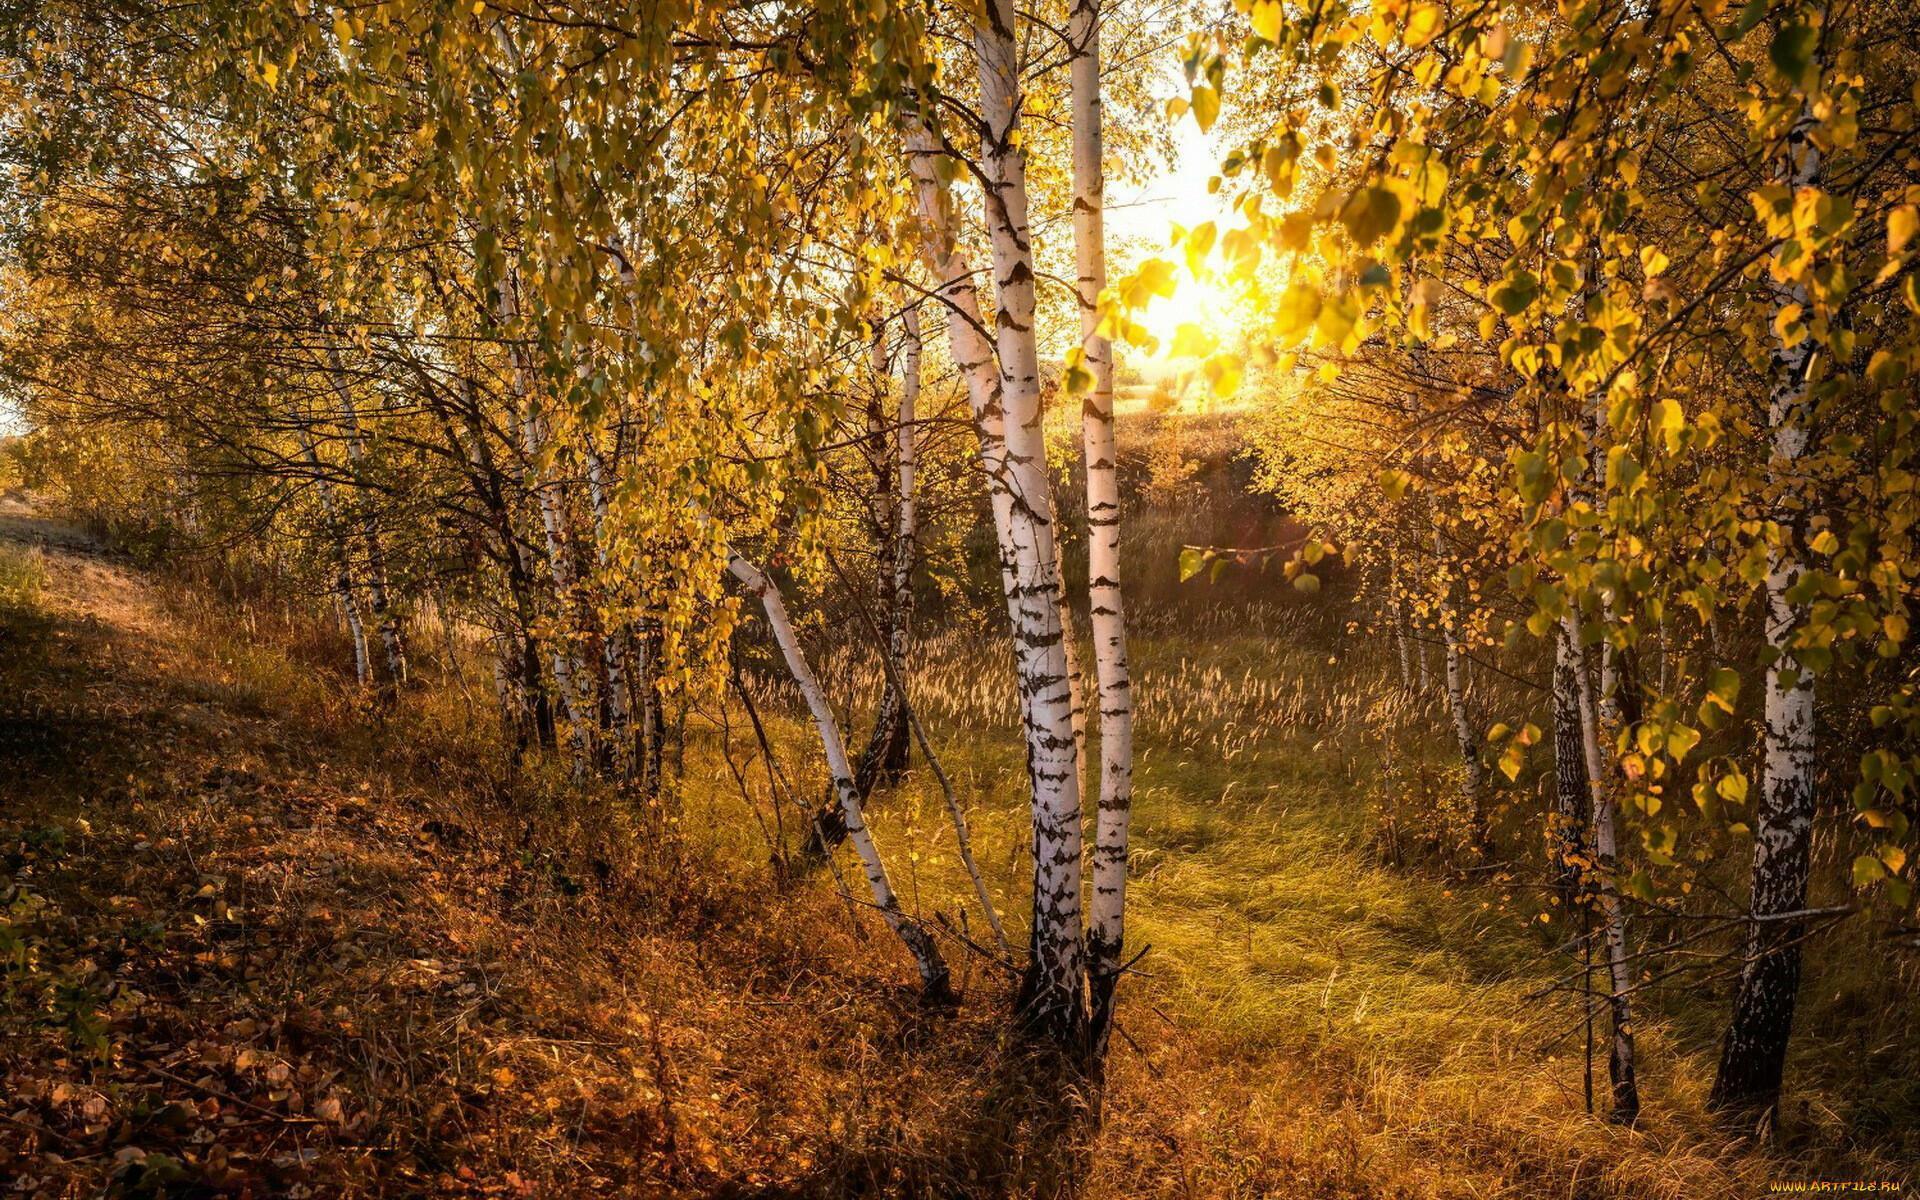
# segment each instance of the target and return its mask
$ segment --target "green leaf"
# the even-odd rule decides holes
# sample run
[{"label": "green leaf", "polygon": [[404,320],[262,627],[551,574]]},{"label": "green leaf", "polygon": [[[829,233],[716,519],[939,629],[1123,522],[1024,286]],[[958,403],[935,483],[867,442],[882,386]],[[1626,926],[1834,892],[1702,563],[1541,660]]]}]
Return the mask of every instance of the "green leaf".
[{"label": "green leaf", "polygon": [[1539,293],[1538,279],[1531,273],[1526,271],[1517,271],[1495,285],[1488,298],[1501,312],[1508,316],[1518,315],[1532,303]]},{"label": "green leaf", "polygon": [[1819,31],[1804,23],[1797,22],[1784,26],[1774,37],[1769,47],[1769,59],[1777,70],[1788,79],[1797,83],[1802,82],[1812,64],[1819,38]]},{"label": "green leaf", "polygon": [[1855,887],[1867,887],[1884,878],[1887,874],[1885,866],[1879,858],[1871,855],[1859,855],[1852,861],[1852,879]]}]

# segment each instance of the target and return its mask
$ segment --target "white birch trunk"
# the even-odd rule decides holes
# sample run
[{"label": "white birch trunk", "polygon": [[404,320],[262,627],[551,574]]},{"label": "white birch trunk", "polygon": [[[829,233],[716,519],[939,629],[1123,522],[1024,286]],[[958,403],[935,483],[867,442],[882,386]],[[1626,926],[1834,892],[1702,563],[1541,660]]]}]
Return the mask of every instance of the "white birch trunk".
[{"label": "white birch trunk", "polygon": [[[583,769],[590,754],[593,705],[584,668],[568,630],[559,629],[554,636],[553,667],[568,726],[568,737],[576,752],[576,768]],[[533,483],[558,610],[563,626],[576,601],[576,582],[565,542],[564,495],[556,483],[542,477]],[[539,472],[538,460],[547,443],[546,427],[536,405],[528,402],[522,415],[522,435],[531,470]]]},{"label": "white birch trunk", "polygon": [[759,599],[769,625],[789,669],[806,702],[820,738],[834,789],[841,803],[847,839],[853,844],[869,883],[874,905],[914,956],[928,999],[945,1000],[950,994],[949,973],[939,952],[925,928],[903,911],[869,829],[865,826],[862,805],[833,708],[814,676],[785,609],[781,593],[768,575],[739,554],[731,553],[728,569],[746,589]]},{"label": "white birch trunk", "polygon": [[1398,662],[1400,684],[1403,691],[1411,691],[1413,686],[1412,651],[1404,605],[1397,584],[1399,575],[1397,554],[1390,554],[1388,569],[1389,615],[1392,622]]},{"label": "white birch trunk", "polygon": [[883,325],[876,318],[872,335],[867,447],[875,485],[872,509],[877,554],[876,591],[881,611],[885,614],[884,643],[877,649],[887,659],[871,737],[857,765],[856,782],[864,798],[880,780],[891,780],[908,765],[912,736],[906,718],[906,698],[900,687],[906,673],[905,657],[911,625],[912,497],[914,458],[912,415],[917,398],[919,359],[917,321],[902,320],[903,387],[893,438],[887,437],[887,405],[891,392],[891,370]]},{"label": "white birch trunk", "polygon": [[[1606,643],[1602,642],[1600,693],[1597,697],[1583,656],[1575,671],[1592,814],[1593,864],[1590,890],[1596,894],[1602,922],[1602,956],[1609,983],[1608,1000],[1611,1029],[1609,1070],[1612,1093],[1612,1119],[1624,1124],[1636,1122],[1639,1108],[1636,1063],[1630,1000],[1632,978],[1624,908],[1618,891],[1619,849],[1618,780],[1613,768],[1619,705],[1607,695],[1615,685]],[[1564,620],[1564,635],[1579,645],[1579,622],[1571,613]]]},{"label": "white birch trunk", "polygon": [[[538,507],[561,626],[553,635],[552,664],[576,774],[583,772],[591,759],[590,733],[593,710],[584,668],[565,626],[574,600],[574,579],[564,540],[564,496],[553,481],[541,478],[540,458],[546,447],[547,434],[532,387],[532,372],[522,347],[512,346],[512,388],[518,401],[523,450],[529,462],[529,484]],[[496,288],[499,325],[509,330],[518,310],[511,278]]]},{"label": "white birch trunk", "polygon": [[[606,705],[620,768],[624,772],[632,768],[632,735],[627,687],[626,627],[608,622],[603,625],[602,657],[607,686]],[[603,461],[589,434],[583,439],[596,564],[604,579],[611,577],[609,520]]]},{"label": "white birch trunk", "polygon": [[1591,803],[1586,748],[1586,736],[1581,714],[1580,679],[1586,665],[1576,637],[1563,623],[1556,631],[1551,703],[1554,741],[1555,789],[1548,840],[1552,881],[1562,901],[1563,913],[1571,914],[1580,891],[1581,863],[1587,858]]},{"label": "white birch trunk", "polygon": [[1104,137],[1100,69],[1100,6],[1097,0],[1075,0],[1069,22],[1073,160],[1073,216],[1083,356],[1093,384],[1082,401],[1082,436],[1086,483],[1090,617],[1098,695],[1100,768],[1088,933],[1089,974],[1094,1037],[1103,1040],[1111,1022],[1113,995],[1122,964],[1132,785],[1133,704],[1127,654],[1120,556],[1120,506],[1114,430],[1114,366],[1111,342],[1100,333],[1099,301],[1107,276],[1104,234]]},{"label": "white birch trunk", "polygon": [[[330,589],[348,627],[355,662],[356,680],[359,687],[365,689],[372,685],[373,677],[367,635],[358,610],[349,558],[343,539],[336,537],[336,569]],[[332,483],[321,474],[323,469],[311,431],[302,429],[303,455],[316,472],[323,510],[330,526],[339,526],[339,515]]]},{"label": "white birch trunk", "polygon": [[[1463,791],[1474,826],[1473,832],[1476,842],[1484,845],[1487,835],[1485,815],[1485,772],[1480,757],[1480,742],[1466,692],[1464,663],[1457,628],[1450,584],[1440,602],[1441,630],[1443,640],[1447,696],[1459,752],[1465,769]],[[1441,532],[1436,525],[1434,533],[1434,558],[1437,566],[1445,550]]]},{"label": "white birch trunk", "polygon": [[[1810,369],[1814,343],[1808,337],[1791,346],[1777,345],[1772,355],[1768,420],[1771,433],[1770,485],[1783,500],[1776,512],[1765,587],[1765,636],[1772,660],[1767,667],[1764,698],[1764,757],[1751,869],[1750,912],[1754,918],[1776,917],[1805,908],[1815,805],[1815,682],[1796,657],[1794,642],[1809,615],[1808,606],[1789,597],[1807,568],[1799,550],[1806,535],[1804,512],[1794,505],[1797,465],[1810,443]],[[1767,1109],[1778,1103],[1801,972],[1800,921],[1756,920],[1749,925],[1742,971],[1711,1100],[1716,1106],[1733,1109]],[[1783,162],[1784,182],[1796,192],[1819,183],[1822,157],[1811,135],[1817,123],[1812,111],[1804,109],[1790,132]],[[1808,306],[1807,290],[1798,283],[1774,284],[1771,306],[1774,317],[1789,305]]]},{"label": "white birch trunk", "polygon": [[[897,413],[893,550],[890,574],[893,621],[888,629],[889,643],[887,654],[904,681],[913,610],[912,568],[916,557],[917,535],[916,495],[918,456],[916,421],[921,379],[922,345],[917,311],[910,307],[903,312],[901,395]],[[902,693],[899,698],[903,709],[908,701]]]},{"label": "white birch trunk", "polygon": [[1032,796],[1034,872],[1031,954],[1021,1006],[1032,1028],[1062,1042],[1076,1039],[1083,1029],[1082,836],[1078,754],[1055,544],[1054,513],[1046,459],[1035,323],[1035,279],[1031,254],[1026,170],[1020,114],[1023,99],[1015,9],[1011,0],[987,0],[973,31],[981,90],[982,156],[986,185],[985,221],[991,246],[996,300],[995,346],[1004,414],[1014,576],[1014,644],[1023,698]]}]

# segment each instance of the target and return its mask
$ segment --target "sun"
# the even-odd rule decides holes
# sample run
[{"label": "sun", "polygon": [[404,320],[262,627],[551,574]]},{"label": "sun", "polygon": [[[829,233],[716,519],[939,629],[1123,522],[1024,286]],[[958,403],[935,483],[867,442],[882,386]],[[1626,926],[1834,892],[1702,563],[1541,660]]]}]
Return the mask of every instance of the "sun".
[{"label": "sun", "polygon": [[1177,276],[1172,297],[1154,297],[1144,309],[1136,313],[1136,319],[1155,339],[1158,344],[1152,357],[1163,361],[1204,356],[1232,338],[1238,329],[1238,298],[1233,291],[1211,276],[1197,277],[1182,269]]}]

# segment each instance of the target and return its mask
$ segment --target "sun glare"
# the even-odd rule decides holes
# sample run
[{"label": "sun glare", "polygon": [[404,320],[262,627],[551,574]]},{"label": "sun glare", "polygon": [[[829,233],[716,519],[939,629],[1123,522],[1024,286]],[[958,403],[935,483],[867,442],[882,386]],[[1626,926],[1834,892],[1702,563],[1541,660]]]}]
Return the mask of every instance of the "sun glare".
[{"label": "sun glare", "polygon": [[1182,270],[1178,275],[1172,297],[1156,297],[1138,315],[1139,323],[1159,342],[1152,358],[1164,360],[1203,356],[1232,338],[1236,325],[1232,295],[1229,290],[1211,278],[1197,278]]}]

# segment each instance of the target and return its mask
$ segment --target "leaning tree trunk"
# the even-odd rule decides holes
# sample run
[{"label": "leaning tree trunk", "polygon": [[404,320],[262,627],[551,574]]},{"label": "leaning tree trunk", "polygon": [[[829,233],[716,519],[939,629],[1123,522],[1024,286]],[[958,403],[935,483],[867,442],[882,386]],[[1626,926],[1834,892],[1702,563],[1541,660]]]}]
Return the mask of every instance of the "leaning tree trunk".
[{"label": "leaning tree trunk", "polygon": [[[451,421],[443,412],[444,434],[453,448],[465,457],[472,489],[480,499],[494,535],[499,539],[504,573],[516,628],[501,643],[502,665],[510,670],[509,678],[517,697],[512,725],[518,749],[524,749],[532,734],[542,745],[553,746],[555,737],[552,701],[540,673],[540,650],[536,635],[532,577],[507,497],[506,480],[496,466],[471,379],[464,379],[460,417],[468,432],[464,444]],[[526,719],[531,718],[531,729],[526,728]]]},{"label": "leaning tree trunk", "polygon": [[1097,681],[1100,770],[1087,944],[1092,1046],[1097,1062],[1111,1025],[1116,986],[1123,966],[1125,901],[1132,788],[1133,703],[1127,654],[1120,557],[1120,506],[1114,430],[1114,366],[1111,342],[1100,331],[1099,300],[1105,288],[1103,109],[1100,78],[1100,6],[1097,0],[1075,0],[1069,23],[1073,151],[1073,215],[1083,356],[1092,381],[1082,405],[1082,434],[1086,479],[1090,621]]},{"label": "leaning tree trunk", "polygon": [[[1810,338],[1774,349],[1769,414],[1773,452],[1768,474],[1778,505],[1765,588],[1767,645],[1774,656],[1766,671],[1764,761],[1751,869],[1749,927],[1741,976],[1710,1102],[1718,1108],[1737,1111],[1767,1110],[1777,1105],[1800,981],[1802,922],[1777,919],[1805,908],[1814,812],[1815,725],[1813,680],[1795,653],[1796,633],[1807,622],[1808,606],[1791,595],[1807,567],[1798,550],[1805,536],[1804,511],[1792,503],[1795,466],[1808,448]],[[1818,181],[1822,157],[1811,137],[1816,117],[1806,108],[1789,133],[1785,162],[1786,181],[1795,194]],[[1776,284],[1771,305],[1775,316],[1790,305],[1804,307],[1809,299],[1804,285]]]},{"label": "leaning tree trunk", "polygon": [[924,926],[906,914],[890,884],[883,860],[864,821],[861,799],[856,788],[837,721],[831,705],[812,671],[786,612],[780,592],[768,574],[736,553],[730,555],[729,570],[742,585],[760,600],[769,625],[789,669],[806,702],[820,737],[835,791],[841,803],[847,840],[853,843],[869,883],[874,905],[915,959],[928,1000],[944,1001],[952,997],[948,970],[934,942]]}]

